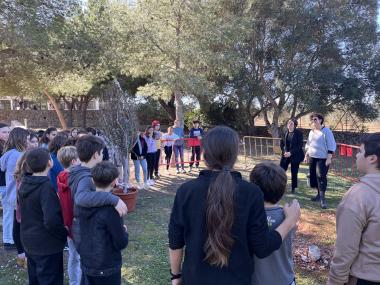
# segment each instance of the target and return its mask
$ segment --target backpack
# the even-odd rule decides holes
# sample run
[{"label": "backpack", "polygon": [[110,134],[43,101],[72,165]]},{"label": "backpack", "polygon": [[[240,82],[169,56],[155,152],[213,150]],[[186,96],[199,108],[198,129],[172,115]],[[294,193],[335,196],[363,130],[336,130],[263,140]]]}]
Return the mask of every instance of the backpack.
[{"label": "backpack", "polygon": [[71,190],[68,183],[69,172],[65,170],[61,171],[57,177],[58,195],[61,207],[64,223],[65,227],[69,228],[68,229],[68,235],[71,239],[72,237],[72,232],[71,230],[73,222],[73,202],[71,192]]}]

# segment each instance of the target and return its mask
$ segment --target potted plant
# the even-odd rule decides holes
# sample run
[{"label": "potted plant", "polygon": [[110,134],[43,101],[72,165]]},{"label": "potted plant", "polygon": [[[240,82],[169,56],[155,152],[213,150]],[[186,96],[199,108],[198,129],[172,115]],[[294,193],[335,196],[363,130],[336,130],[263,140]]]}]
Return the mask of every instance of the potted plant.
[{"label": "potted plant", "polygon": [[135,209],[138,190],[134,187],[127,187],[129,179],[129,154],[132,147],[137,138],[138,123],[133,100],[129,97],[127,93],[123,92],[118,81],[115,79],[108,84],[100,97],[102,104],[101,110],[99,112],[98,123],[106,138],[120,157],[123,167],[123,181],[117,185],[113,193],[118,196],[127,204],[129,213]]}]

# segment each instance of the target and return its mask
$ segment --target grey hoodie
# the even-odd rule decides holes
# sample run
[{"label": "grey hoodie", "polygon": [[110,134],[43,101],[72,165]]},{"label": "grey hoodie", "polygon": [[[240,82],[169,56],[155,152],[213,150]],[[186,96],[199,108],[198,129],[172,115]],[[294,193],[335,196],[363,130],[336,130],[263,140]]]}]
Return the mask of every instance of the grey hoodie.
[{"label": "grey hoodie", "polygon": [[360,179],[360,182],[354,185],[347,191],[338,207],[336,216],[337,222],[337,237],[334,256],[331,262],[328,285],[356,284],[356,278],[362,279],[374,282],[380,282],[380,200],[380,174],[368,174]]},{"label": "grey hoodie", "polygon": [[74,166],[69,169],[69,186],[72,192],[73,203],[74,207],[74,219],[72,229],[72,231],[76,247],[79,248],[80,238],[80,233],[79,216],[80,212],[79,207],[86,207],[84,208],[107,206],[107,205],[116,206],[118,202],[119,198],[116,196],[108,192],[97,192],[93,183],[92,178],[91,170],[90,168],[79,165],[78,166]]},{"label": "grey hoodie", "polygon": [[16,207],[16,182],[14,178],[14,172],[18,160],[22,154],[22,153],[15,149],[12,149],[3,154],[0,159],[0,169],[5,172],[6,188],[2,199],[10,205],[14,207]]}]

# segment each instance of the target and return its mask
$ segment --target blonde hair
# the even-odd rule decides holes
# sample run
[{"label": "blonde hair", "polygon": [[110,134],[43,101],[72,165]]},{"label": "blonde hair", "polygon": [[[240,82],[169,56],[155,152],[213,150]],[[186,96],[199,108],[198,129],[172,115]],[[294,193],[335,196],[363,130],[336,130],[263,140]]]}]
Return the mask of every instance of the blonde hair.
[{"label": "blonde hair", "polygon": [[75,147],[73,146],[65,146],[60,149],[57,154],[57,157],[59,161],[65,169],[70,167],[72,162],[72,160],[78,159],[78,153]]},{"label": "blonde hair", "polygon": [[31,173],[31,171],[28,171],[27,166],[26,162],[25,164],[26,158],[26,156],[27,152],[24,152],[18,160],[14,171],[14,179],[17,181],[21,181],[23,177],[27,173]]}]

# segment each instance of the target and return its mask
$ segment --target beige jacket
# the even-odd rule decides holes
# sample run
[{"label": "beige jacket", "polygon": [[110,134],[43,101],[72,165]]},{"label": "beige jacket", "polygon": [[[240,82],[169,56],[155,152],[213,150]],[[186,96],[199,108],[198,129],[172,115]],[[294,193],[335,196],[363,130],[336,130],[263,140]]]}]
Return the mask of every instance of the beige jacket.
[{"label": "beige jacket", "polygon": [[334,256],[331,263],[329,277],[327,285],[356,284],[355,280],[358,278],[375,282],[380,282],[380,174],[368,174],[360,179],[360,182],[352,186],[344,196],[338,207],[336,216],[337,222],[336,228],[337,232],[337,237]]}]

